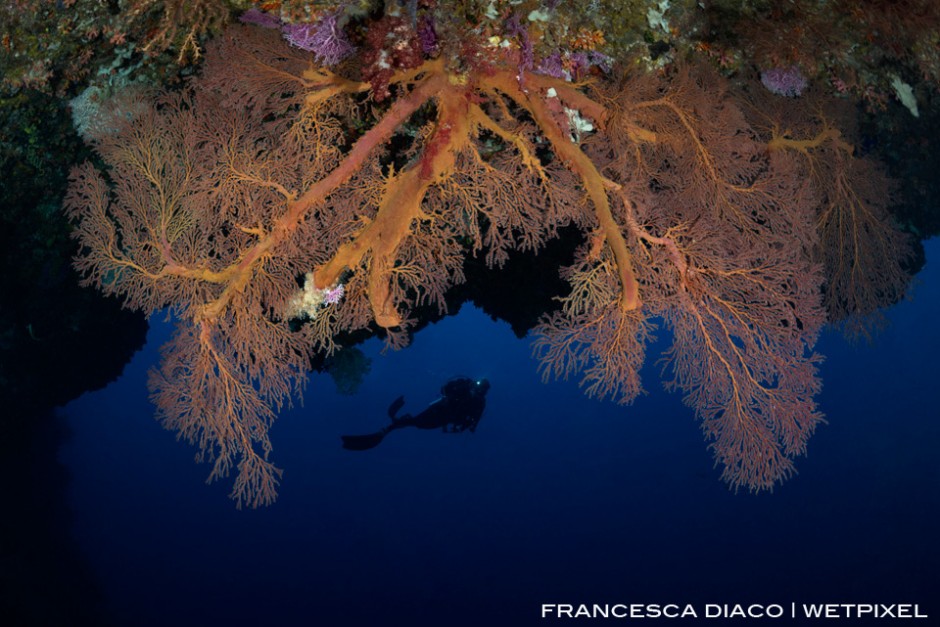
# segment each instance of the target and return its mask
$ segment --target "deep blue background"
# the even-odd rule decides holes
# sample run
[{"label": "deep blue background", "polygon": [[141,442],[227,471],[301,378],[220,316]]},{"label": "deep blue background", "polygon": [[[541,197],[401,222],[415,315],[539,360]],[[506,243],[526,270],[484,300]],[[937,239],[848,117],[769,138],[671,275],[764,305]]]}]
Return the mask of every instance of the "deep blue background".
[{"label": "deep blue background", "polygon": [[[822,337],[824,390],[819,400],[828,420],[811,441],[808,457],[798,461],[799,475],[769,495],[732,494],[719,480],[692,414],[677,395],[663,393],[652,357],[643,372],[648,393],[629,408],[585,399],[574,382],[541,383],[528,343],[471,307],[419,333],[409,349],[382,354],[378,341],[364,345],[373,367],[356,396],[340,396],[328,376],[313,375],[302,406],[282,414],[273,429],[274,459],[285,471],[278,503],[260,511],[237,511],[226,497],[231,484],[203,485],[208,466],[193,464],[193,450],[154,422],[144,382],[170,329],[156,320],[147,344],[115,384],[71,403],[61,412],[73,433],[59,455],[71,474],[70,501],[75,514],[74,535],[100,580],[112,618],[120,625],[452,625],[536,623],[541,602],[801,603],[805,602],[920,603],[922,610],[940,616],[934,581],[940,580],[940,487],[937,359],[940,352],[940,242],[932,241],[913,299],[890,310],[891,326],[870,346],[852,347],[834,332]],[[486,412],[476,433],[454,435],[403,429],[372,452],[341,450],[339,435],[371,431],[385,424],[385,407],[401,393],[406,397],[405,411],[416,411],[435,398],[440,385],[454,374],[488,377],[492,384]],[[650,357],[669,339],[661,336]]]}]

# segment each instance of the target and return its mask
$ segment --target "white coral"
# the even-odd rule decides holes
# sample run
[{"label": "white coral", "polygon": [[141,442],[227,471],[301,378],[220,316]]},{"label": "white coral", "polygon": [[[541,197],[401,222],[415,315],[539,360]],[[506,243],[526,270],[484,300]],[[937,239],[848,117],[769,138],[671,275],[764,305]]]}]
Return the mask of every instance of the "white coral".
[{"label": "white coral", "polygon": [[288,304],[287,311],[287,317],[297,319],[315,319],[320,310],[327,305],[338,303],[343,294],[343,286],[338,284],[323,288],[316,288],[313,273],[308,271],[305,275],[304,289],[297,291]]},{"label": "white coral", "polygon": [[903,82],[901,78],[896,75],[891,75],[891,85],[894,90],[895,94],[899,100],[911,113],[915,117],[919,117],[919,113],[917,101],[912,88],[909,84]]}]

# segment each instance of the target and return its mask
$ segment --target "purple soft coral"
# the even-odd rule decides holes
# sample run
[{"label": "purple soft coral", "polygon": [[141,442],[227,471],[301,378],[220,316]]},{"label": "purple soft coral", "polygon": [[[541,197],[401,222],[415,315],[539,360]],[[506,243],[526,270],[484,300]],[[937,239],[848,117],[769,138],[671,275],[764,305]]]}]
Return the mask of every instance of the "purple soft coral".
[{"label": "purple soft coral", "polygon": [[570,80],[570,74],[565,70],[562,58],[560,53],[555,52],[549,56],[542,59],[536,71],[537,73],[557,78]]},{"label": "purple soft coral", "polygon": [[798,67],[794,66],[789,68],[775,68],[763,71],[761,74],[761,82],[768,90],[775,94],[790,97],[799,97],[809,84]]},{"label": "purple soft coral", "polygon": [[322,293],[324,304],[336,304],[340,302],[344,296],[345,290],[343,284],[337,284],[333,287],[324,289]]},{"label": "purple soft coral", "polygon": [[327,66],[334,66],[347,57],[354,51],[354,47],[346,38],[345,34],[338,24],[337,15],[333,14],[325,17],[315,24],[285,24],[282,29],[284,37],[291,45],[314,53],[319,62]]},{"label": "purple soft coral", "polygon": [[422,18],[418,26],[417,34],[423,51],[426,55],[432,55],[436,53],[438,48],[438,37],[434,26],[434,22],[432,17],[425,15]]},{"label": "purple soft coral", "polygon": [[517,38],[520,46],[520,68],[524,70],[531,70],[534,64],[534,55],[533,46],[529,34],[528,29],[522,25],[521,20],[518,14],[513,14],[507,22],[505,30],[507,35]]}]

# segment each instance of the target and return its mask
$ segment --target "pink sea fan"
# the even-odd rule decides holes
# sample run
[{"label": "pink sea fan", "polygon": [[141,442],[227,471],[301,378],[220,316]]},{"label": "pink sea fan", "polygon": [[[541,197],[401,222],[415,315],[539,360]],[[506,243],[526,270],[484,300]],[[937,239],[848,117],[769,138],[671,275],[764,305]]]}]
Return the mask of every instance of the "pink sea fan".
[{"label": "pink sea fan", "polygon": [[285,24],[282,28],[283,36],[291,45],[314,53],[319,62],[327,66],[334,66],[350,55],[355,49],[339,26],[336,14],[332,14],[313,24],[302,23],[292,24]]}]

